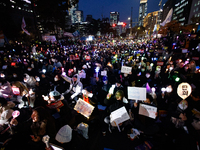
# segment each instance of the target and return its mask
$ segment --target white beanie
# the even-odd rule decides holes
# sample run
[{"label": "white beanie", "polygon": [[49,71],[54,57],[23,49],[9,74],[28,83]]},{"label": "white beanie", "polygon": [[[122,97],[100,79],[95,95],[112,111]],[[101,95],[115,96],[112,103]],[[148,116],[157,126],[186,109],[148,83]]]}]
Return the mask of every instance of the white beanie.
[{"label": "white beanie", "polygon": [[72,130],[70,126],[68,125],[66,125],[61,128],[60,129],[56,135],[55,139],[59,142],[62,143],[66,143],[71,141],[72,137]]}]

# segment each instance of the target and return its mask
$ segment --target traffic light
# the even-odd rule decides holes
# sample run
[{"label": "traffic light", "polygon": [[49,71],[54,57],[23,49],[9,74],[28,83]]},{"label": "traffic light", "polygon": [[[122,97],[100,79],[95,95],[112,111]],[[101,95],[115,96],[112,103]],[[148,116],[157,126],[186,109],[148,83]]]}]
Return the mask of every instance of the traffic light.
[{"label": "traffic light", "polygon": [[116,27],[116,24],[115,23],[111,26]]},{"label": "traffic light", "polygon": [[123,23],[122,26],[125,27],[126,25],[126,23]]}]

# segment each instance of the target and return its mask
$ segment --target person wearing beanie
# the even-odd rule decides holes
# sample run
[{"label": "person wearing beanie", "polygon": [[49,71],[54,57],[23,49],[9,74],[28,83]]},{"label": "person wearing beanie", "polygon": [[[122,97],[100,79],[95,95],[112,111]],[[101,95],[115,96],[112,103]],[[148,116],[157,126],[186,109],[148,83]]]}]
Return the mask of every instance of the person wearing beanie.
[{"label": "person wearing beanie", "polygon": [[49,108],[50,112],[55,119],[59,119],[60,120],[56,122],[56,126],[63,125],[69,122],[71,118],[71,112],[67,102],[64,98],[63,94],[62,96],[58,91],[52,91],[49,93],[49,97],[47,96],[43,96],[44,100],[48,102],[48,104],[46,106]]}]

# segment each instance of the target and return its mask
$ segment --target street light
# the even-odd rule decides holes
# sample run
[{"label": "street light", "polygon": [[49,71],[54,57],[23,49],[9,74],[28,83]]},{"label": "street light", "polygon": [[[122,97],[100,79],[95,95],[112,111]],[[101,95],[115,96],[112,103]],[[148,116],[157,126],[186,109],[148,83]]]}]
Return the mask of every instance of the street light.
[{"label": "street light", "polygon": [[128,21],[129,20],[132,18],[128,17]]}]

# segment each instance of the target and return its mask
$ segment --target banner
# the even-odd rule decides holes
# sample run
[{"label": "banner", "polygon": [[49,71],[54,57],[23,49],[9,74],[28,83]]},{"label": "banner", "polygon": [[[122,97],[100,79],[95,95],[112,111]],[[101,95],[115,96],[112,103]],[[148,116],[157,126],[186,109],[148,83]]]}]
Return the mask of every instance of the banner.
[{"label": "banner", "polygon": [[125,107],[124,106],[114,111],[110,114],[110,122],[112,126],[116,126],[120,124],[121,123],[122,123],[127,120],[130,119],[130,118]]},{"label": "banner", "polygon": [[155,119],[157,114],[156,115],[157,111],[157,107],[152,106],[144,104],[140,104],[139,109],[139,114],[142,115]]},{"label": "banner", "polygon": [[171,20],[173,12],[173,8],[171,8],[169,12],[168,13],[168,14],[164,21],[159,25],[164,26],[165,26],[165,24],[169,23]]},{"label": "banner", "polygon": [[28,35],[30,35],[30,33],[25,29],[26,25],[24,18],[23,16],[22,20],[22,24],[21,27],[24,32]]},{"label": "banner", "polygon": [[75,110],[79,113],[86,117],[87,118],[89,118],[93,111],[94,110],[94,106],[93,106],[90,104],[79,98],[79,99],[76,104],[74,108],[74,110]]},{"label": "banner", "polygon": [[128,87],[128,99],[137,100],[146,100],[146,88],[140,87]]},{"label": "banner", "polygon": [[65,36],[72,37],[73,39],[74,35],[73,37],[72,33],[66,32],[65,31],[63,35]]},{"label": "banner", "polygon": [[80,34],[78,30],[73,33],[71,34],[75,37],[80,35]]},{"label": "banner", "polygon": [[132,70],[132,67],[122,66],[121,69],[121,73],[131,74]]},{"label": "banner", "polygon": [[54,36],[42,36],[42,39],[45,41],[51,41],[53,44],[56,40],[56,37]]},{"label": "banner", "polygon": [[163,66],[164,64],[164,62],[158,61],[157,64],[157,66]]}]

